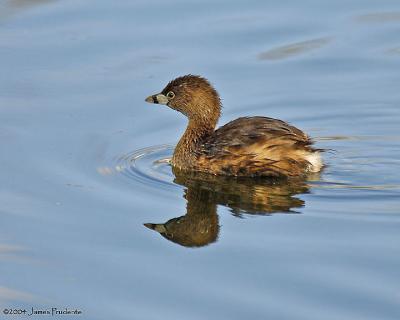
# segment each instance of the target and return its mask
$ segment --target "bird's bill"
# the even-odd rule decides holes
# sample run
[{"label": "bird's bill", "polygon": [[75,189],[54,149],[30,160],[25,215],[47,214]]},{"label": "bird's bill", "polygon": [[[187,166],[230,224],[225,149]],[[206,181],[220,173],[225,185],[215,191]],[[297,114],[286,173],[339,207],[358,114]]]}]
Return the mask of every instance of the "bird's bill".
[{"label": "bird's bill", "polygon": [[165,233],[167,231],[164,225],[162,224],[146,223],[144,223],[144,226],[152,230],[154,230],[160,233]]},{"label": "bird's bill", "polygon": [[151,103],[158,104],[162,104],[166,105],[168,102],[168,98],[164,95],[160,93],[158,94],[152,95],[146,98],[145,101]]}]

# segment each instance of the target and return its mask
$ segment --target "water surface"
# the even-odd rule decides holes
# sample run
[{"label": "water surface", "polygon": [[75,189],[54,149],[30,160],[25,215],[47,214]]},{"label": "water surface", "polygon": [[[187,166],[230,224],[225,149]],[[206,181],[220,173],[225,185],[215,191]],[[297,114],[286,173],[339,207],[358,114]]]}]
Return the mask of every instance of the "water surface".
[{"label": "water surface", "polygon": [[[322,3],[318,1],[218,1],[140,1],[111,3],[107,1],[32,1],[10,0],[0,2],[0,137],[3,145],[0,155],[0,304],[2,308],[78,308],[84,313],[78,319],[375,319],[400,319],[399,249],[400,195],[400,90],[400,6],[398,1],[339,1]],[[187,177],[174,173],[166,162],[186,125],[184,117],[162,106],[145,104],[144,98],[163,88],[168,80],[187,73],[204,75],[214,84],[223,99],[224,111],[220,124],[244,115],[260,115],[285,119],[315,137],[317,147],[331,149],[323,155],[327,166],[321,175],[291,184],[257,181],[237,181]]]}]

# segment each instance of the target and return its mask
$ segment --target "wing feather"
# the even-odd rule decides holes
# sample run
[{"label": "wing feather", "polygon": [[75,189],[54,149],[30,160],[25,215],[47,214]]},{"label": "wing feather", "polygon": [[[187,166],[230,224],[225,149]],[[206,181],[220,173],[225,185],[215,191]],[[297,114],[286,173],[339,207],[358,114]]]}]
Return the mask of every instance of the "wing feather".
[{"label": "wing feather", "polygon": [[228,123],[221,127],[203,141],[198,151],[198,166],[201,171],[217,172],[224,174],[262,176],[282,176],[301,175],[310,164],[307,160],[306,156],[313,152],[312,142],[307,135],[297,128],[281,120],[264,117],[242,117]]}]

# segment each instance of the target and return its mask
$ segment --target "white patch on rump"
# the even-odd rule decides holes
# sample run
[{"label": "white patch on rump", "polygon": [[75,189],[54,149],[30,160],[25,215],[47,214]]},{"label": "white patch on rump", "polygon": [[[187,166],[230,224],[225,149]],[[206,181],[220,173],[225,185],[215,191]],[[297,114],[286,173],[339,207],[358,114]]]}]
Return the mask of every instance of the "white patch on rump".
[{"label": "white patch on rump", "polygon": [[316,152],[306,154],[305,157],[305,158],[310,164],[309,171],[312,172],[319,172],[321,169],[323,165],[323,164],[320,152],[316,151]]}]

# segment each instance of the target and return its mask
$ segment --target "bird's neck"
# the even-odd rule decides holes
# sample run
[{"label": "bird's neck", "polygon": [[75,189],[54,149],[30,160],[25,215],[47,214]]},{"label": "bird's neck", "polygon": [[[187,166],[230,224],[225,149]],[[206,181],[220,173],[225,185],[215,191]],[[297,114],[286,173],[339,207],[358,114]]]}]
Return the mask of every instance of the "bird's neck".
[{"label": "bird's neck", "polygon": [[208,136],[213,133],[216,125],[216,121],[209,121],[207,124],[206,121],[202,121],[194,120],[190,119],[187,127],[183,135],[179,141],[174,151],[172,161],[172,165],[182,169],[186,169],[191,167],[194,163],[196,158],[196,152],[200,146],[202,141]]}]

